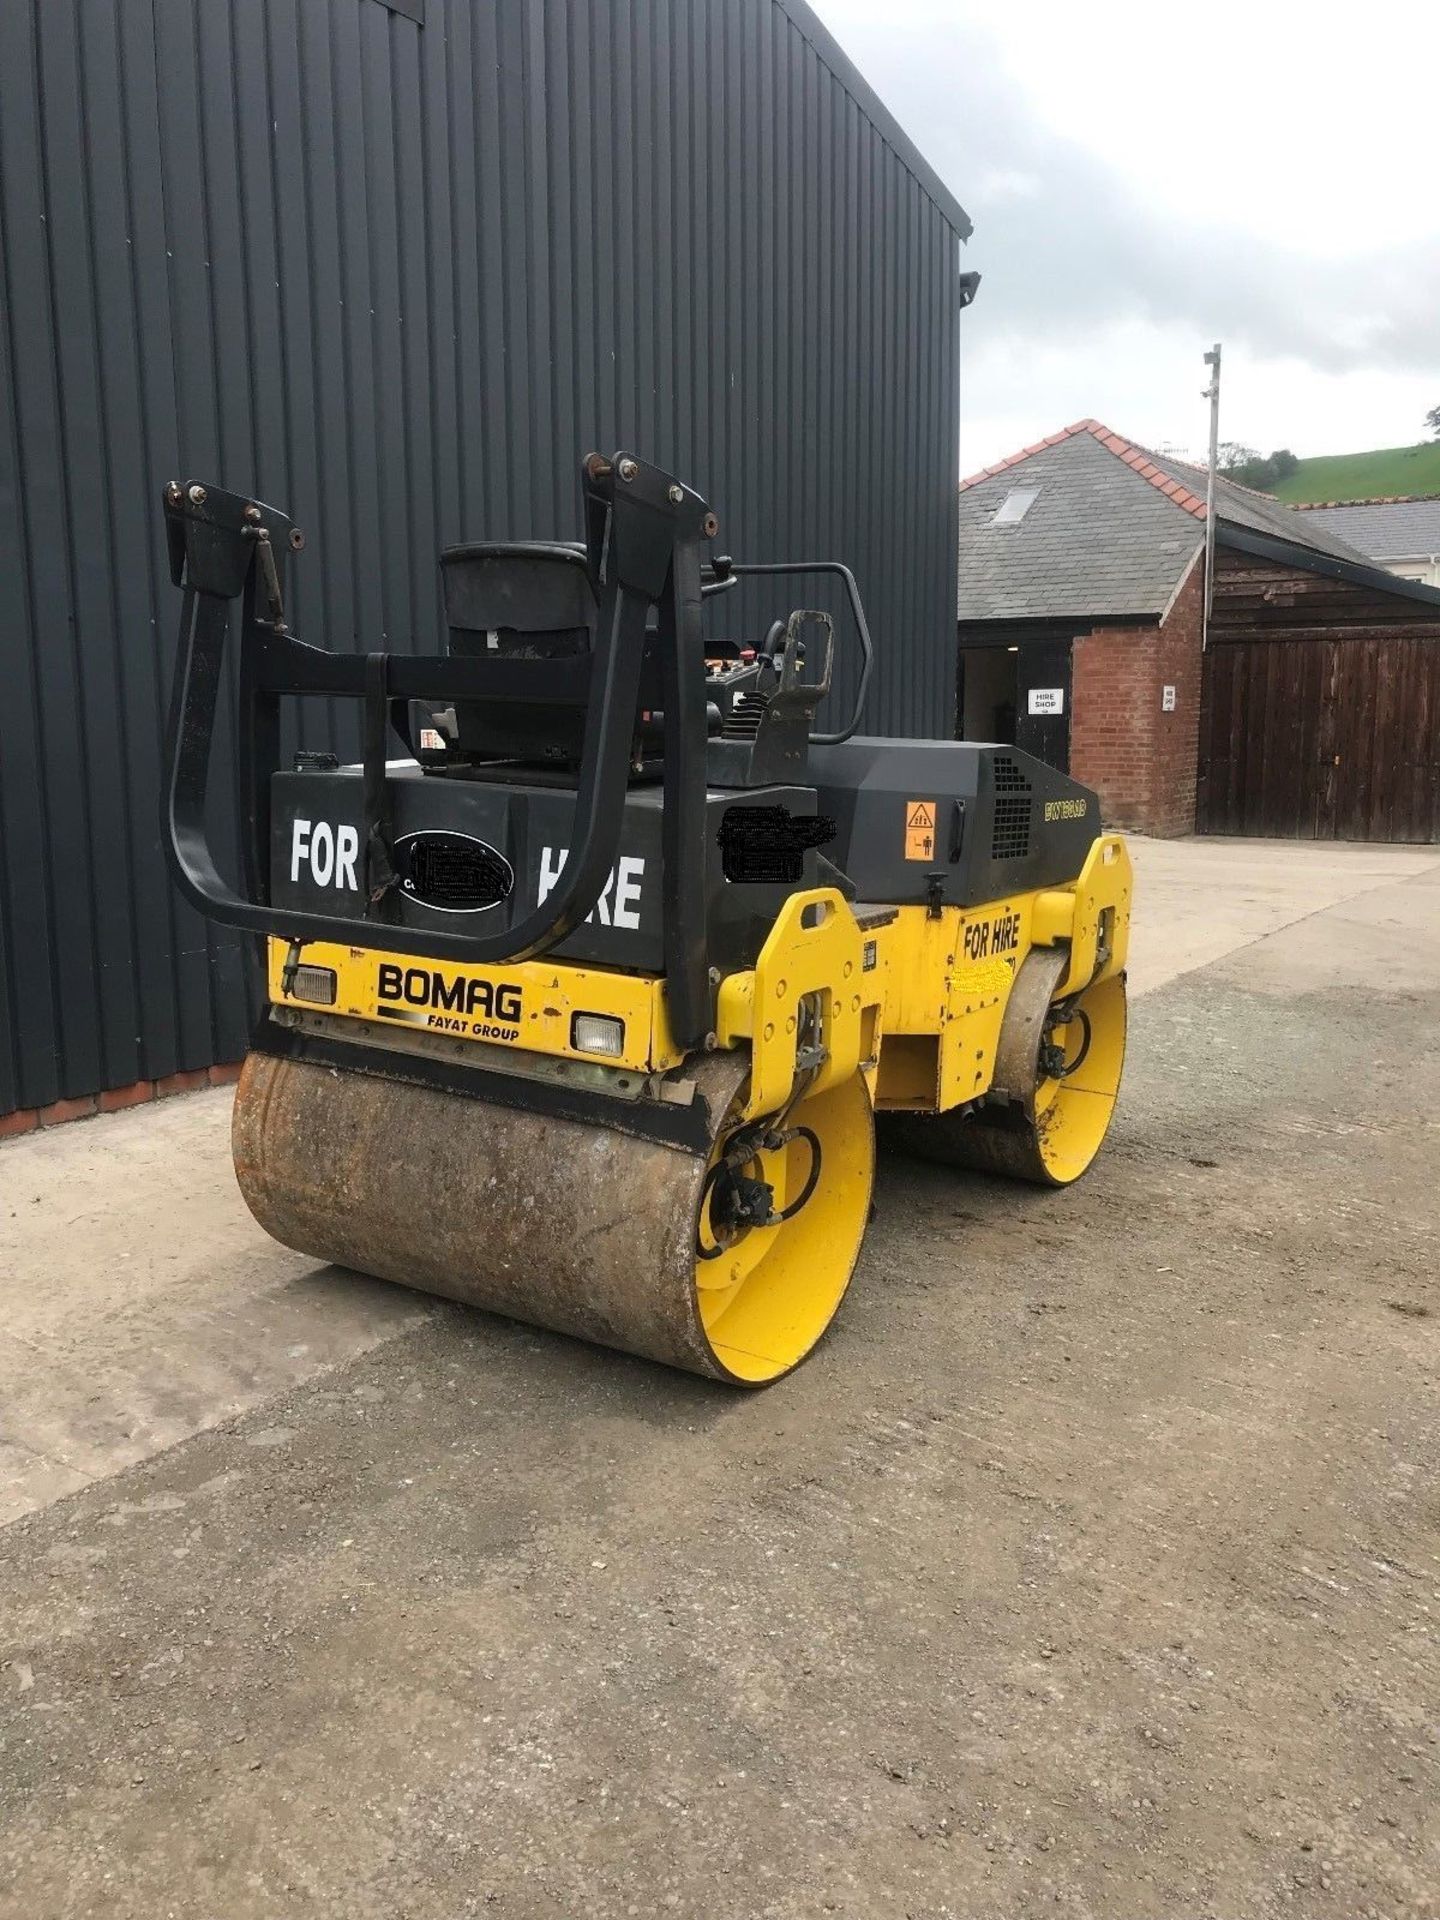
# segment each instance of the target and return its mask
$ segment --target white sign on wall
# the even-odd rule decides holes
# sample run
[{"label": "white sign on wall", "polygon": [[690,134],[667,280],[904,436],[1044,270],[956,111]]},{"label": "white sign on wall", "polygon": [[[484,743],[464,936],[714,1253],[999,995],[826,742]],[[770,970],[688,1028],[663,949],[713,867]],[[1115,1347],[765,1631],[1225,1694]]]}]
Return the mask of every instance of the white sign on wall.
[{"label": "white sign on wall", "polygon": [[1031,716],[1042,715],[1059,715],[1064,713],[1064,688],[1030,688],[1028,695],[1028,711]]},{"label": "white sign on wall", "polygon": [[1162,688],[1162,710],[1166,712],[1172,712],[1176,710],[1177,692],[1176,686],[1172,684],[1165,684]]}]

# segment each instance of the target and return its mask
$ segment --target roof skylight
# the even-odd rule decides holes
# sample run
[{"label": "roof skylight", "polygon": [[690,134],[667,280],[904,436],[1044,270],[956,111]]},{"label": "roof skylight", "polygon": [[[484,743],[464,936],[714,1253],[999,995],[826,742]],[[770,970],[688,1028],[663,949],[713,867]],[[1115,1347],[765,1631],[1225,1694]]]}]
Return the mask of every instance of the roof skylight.
[{"label": "roof skylight", "polygon": [[997,527],[1018,525],[1037,497],[1040,490],[1039,485],[1017,487],[1010,490],[993,517],[991,525]]}]

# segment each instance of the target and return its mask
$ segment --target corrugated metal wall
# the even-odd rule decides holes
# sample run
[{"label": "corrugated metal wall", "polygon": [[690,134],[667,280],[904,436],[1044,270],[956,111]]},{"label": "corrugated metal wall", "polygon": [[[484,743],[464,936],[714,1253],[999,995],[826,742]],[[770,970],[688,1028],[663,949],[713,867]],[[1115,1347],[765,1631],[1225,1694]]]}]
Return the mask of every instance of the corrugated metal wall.
[{"label": "corrugated metal wall", "polygon": [[240,1056],[249,1016],[240,938],[208,928],[173,896],[158,847],[159,752],[177,603],[165,571],[155,501],[167,476],[196,474],[284,505],[310,534],[291,607],[298,632],[329,646],[433,650],[438,633],[437,546],[456,539],[578,533],[577,459],[587,448],[631,444],[706,490],[737,557],[844,557],[857,571],[884,658],[867,724],[875,731],[948,731],[951,705],[958,401],[956,272],[965,218],[800,0],[43,0],[3,0],[0,20],[0,1113]]}]

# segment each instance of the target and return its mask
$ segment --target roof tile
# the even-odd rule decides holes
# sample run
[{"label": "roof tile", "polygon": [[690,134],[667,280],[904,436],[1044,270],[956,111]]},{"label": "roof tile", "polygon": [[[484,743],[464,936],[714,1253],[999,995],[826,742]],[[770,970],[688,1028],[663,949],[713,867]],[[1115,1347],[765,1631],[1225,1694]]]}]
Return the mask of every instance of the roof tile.
[{"label": "roof tile", "polygon": [[[1092,619],[1101,616],[1146,616],[1160,613],[1194,554],[1205,514],[1205,470],[1129,442],[1096,420],[1087,417],[961,482],[960,618],[965,621],[1010,618]],[[1217,518],[1342,558],[1363,562],[1365,556],[1318,521],[1216,475]],[[991,523],[1004,495],[996,480],[1022,466],[1041,490],[1021,524],[992,531]]]},{"label": "roof tile", "polygon": [[1425,559],[1440,552],[1440,496],[1413,496],[1310,506],[1306,511],[1306,529],[1323,528],[1326,533],[1337,534],[1377,563]]}]

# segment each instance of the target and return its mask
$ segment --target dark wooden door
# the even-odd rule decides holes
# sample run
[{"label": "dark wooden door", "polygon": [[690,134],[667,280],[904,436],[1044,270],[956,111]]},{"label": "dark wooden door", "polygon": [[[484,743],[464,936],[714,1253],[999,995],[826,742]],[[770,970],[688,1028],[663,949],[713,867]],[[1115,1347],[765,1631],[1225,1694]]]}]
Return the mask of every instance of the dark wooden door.
[{"label": "dark wooden door", "polygon": [[1330,640],[1292,639],[1214,644],[1206,657],[1196,826],[1203,832],[1322,839],[1429,842],[1440,838],[1440,642],[1430,638],[1376,637]]},{"label": "dark wooden door", "polygon": [[1071,640],[1022,643],[1016,655],[1015,745],[1060,771],[1068,773],[1071,684]]}]

